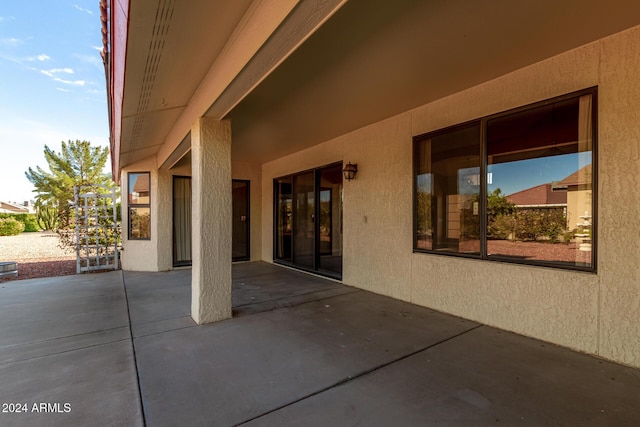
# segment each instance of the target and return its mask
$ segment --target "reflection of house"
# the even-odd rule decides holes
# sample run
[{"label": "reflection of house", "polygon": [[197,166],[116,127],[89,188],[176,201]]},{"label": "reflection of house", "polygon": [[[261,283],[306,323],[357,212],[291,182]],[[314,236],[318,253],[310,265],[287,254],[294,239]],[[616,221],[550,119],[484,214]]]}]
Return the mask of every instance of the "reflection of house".
[{"label": "reflection of house", "polygon": [[591,183],[592,179],[592,165],[588,164],[562,180],[557,182],[538,185],[506,196],[507,201],[515,204],[520,209],[565,209],[567,221],[567,229],[571,230],[577,228],[579,223],[583,222],[580,216],[591,215],[592,193]]},{"label": "reflection of house", "polygon": [[592,165],[588,164],[559,182],[556,185],[567,188],[567,224],[569,229],[574,229],[578,227],[578,224],[583,222],[582,216],[591,216],[592,192],[591,181],[592,183]]},{"label": "reflection of house", "polygon": [[32,206],[28,201],[23,204],[19,204],[11,202],[0,202],[0,213],[15,213],[13,214],[22,213],[32,213],[33,211]]},{"label": "reflection of house", "polygon": [[136,198],[143,201],[148,204],[150,191],[149,186],[149,179],[145,176],[137,176],[133,185],[133,192]]},{"label": "reflection of house", "polygon": [[[639,170],[640,124],[640,2],[611,0],[500,2],[397,0],[202,1],[110,0],[104,28],[110,114],[112,171],[126,195],[130,173],[150,173],[150,237],[133,241],[123,231],[124,269],[165,271],[174,268],[174,249],[186,239],[177,232],[176,211],[188,212],[192,270],[192,316],[199,324],[231,317],[231,270],[234,206],[233,180],[247,182],[248,213],[235,216],[246,224],[248,259],[284,264],[317,273],[334,267],[344,283],[618,361],[640,367],[640,322],[629,322],[638,315],[637,244],[615,218],[635,218],[640,191],[629,171]],[[471,254],[418,253],[414,225],[419,216],[414,205],[429,204],[436,215],[423,221],[441,234],[445,242],[466,225],[457,220],[464,213],[485,220],[483,202],[465,209],[463,200],[445,196],[462,194],[458,172],[495,155],[495,163],[540,156],[555,143],[575,153],[589,151],[592,140],[603,180],[598,198],[593,260],[583,271],[497,262]],[[486,141],[460,146],[439,131],[471,122],[479,139],[494,132],[497,153],[486,150]],[[424,191],[438,197],[415,201],[416,173],[432,174],[434,179]],[[359,170],[353,181],[343,181],[332,169],[356,162]],[[182,207],[173,189],[178,178],[189,182]],[[580,194],[580,179],[568,184],[567,205],[581,206],[569,194]],[[430,133],[434,139],[415,151],[413,138]],[[546,187],[528,201],[552,201]],[[520,114],[501,114],[540,102],[540,106]],[[520,139],[521,129],[537,138]],[[123,212],[128,212],[127,198],[123,198]]]},{"label": "reflection of house", "polygon": [[506,196],[507,200],[521,208],[564,208],[567,204],[567,195],[566,191],[556,190],[551,183],[546,183],[517,192]]}]

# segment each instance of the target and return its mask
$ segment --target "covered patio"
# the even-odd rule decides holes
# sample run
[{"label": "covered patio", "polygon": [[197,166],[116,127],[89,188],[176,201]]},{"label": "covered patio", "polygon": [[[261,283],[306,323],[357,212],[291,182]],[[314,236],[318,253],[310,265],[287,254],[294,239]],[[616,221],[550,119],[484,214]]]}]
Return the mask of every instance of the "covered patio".
[{"label": "covered patio", "polygon": [[190,317],[191,269],[160,273],[118,272],[6,282],[0,285],[0,398],[3,404],[0,421],[1,426],[136,425],[160,426],[179,425],[468,425],[634,425],[640,417],[640,374],[638,370],[421,307],[264,262],[253,262],[233,265],[233,319],[197,327]]}]

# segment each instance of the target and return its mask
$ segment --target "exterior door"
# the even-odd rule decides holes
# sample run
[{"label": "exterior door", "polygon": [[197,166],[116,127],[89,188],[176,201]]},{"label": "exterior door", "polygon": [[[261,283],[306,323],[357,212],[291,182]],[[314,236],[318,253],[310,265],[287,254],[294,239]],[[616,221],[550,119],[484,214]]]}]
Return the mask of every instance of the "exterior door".
[{"label": "exterior door", "polygon": [[244,261],[250,259],[249,230],[249,193],[250,185],[249,181],[241,180],[232,180],[232,209],[233,213],[232,222],[232,261]]}]

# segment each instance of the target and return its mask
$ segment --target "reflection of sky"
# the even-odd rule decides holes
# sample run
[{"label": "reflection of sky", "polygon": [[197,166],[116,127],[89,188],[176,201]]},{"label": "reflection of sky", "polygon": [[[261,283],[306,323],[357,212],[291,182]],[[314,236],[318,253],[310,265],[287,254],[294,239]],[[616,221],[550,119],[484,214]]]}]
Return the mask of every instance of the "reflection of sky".
[{"label": "reflection of sky", "polygon": [[499,187],[503,194],[507,195],[539,185],[562,180],[586,165],[591,163],[591,152],[570,154],[491,165],[488,166],[488,172],[492,174],[492,184],[488,184],[488,193]]},{"label": "reflection of sky", "polygon": [[[492,184],[488,184],[488,192],[493,192],[496,188],[500,188],[503,194],[507,195],[542,184],[562,180],[583,167],[591,163],[591,152],[583,152],[549,157],[496,164],[488,166],[488,173],[491,173]],[[474,169],[460,169],[458,173],[459,194],[475,193],[475,190],[464,185],[467,176],[471,175]],[[424,174],[417,177],[418,188],[426,192],[431,191],[431,174]]]}]

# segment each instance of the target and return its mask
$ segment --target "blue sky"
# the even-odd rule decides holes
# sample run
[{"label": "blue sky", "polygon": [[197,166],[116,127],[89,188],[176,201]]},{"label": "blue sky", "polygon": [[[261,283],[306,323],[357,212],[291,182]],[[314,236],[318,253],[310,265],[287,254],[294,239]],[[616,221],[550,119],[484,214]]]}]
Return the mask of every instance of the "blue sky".
[{"label": "blue sky", "polygon": [[99,0],[1,0],[0,5],[0,146],[2,155],[0,165],[0,200],[20,202],[34,198],[33,188],[23,173],[30,167],[46,167],[43,150],[45,144],[58,152],[62,140],[87,140],[97,146],[108,146],[108,121],[104,69],[100,55],[102,47]]},{"label": "blue sky", "polygon": [[586,165],[591,163],[591,151],[579,154],[570,154],[491,165],[488,170],[492,175],[492,183],[488,185],[488,193],[500,187],[502,193],[507,195],[539,185],[562,180]]}]

